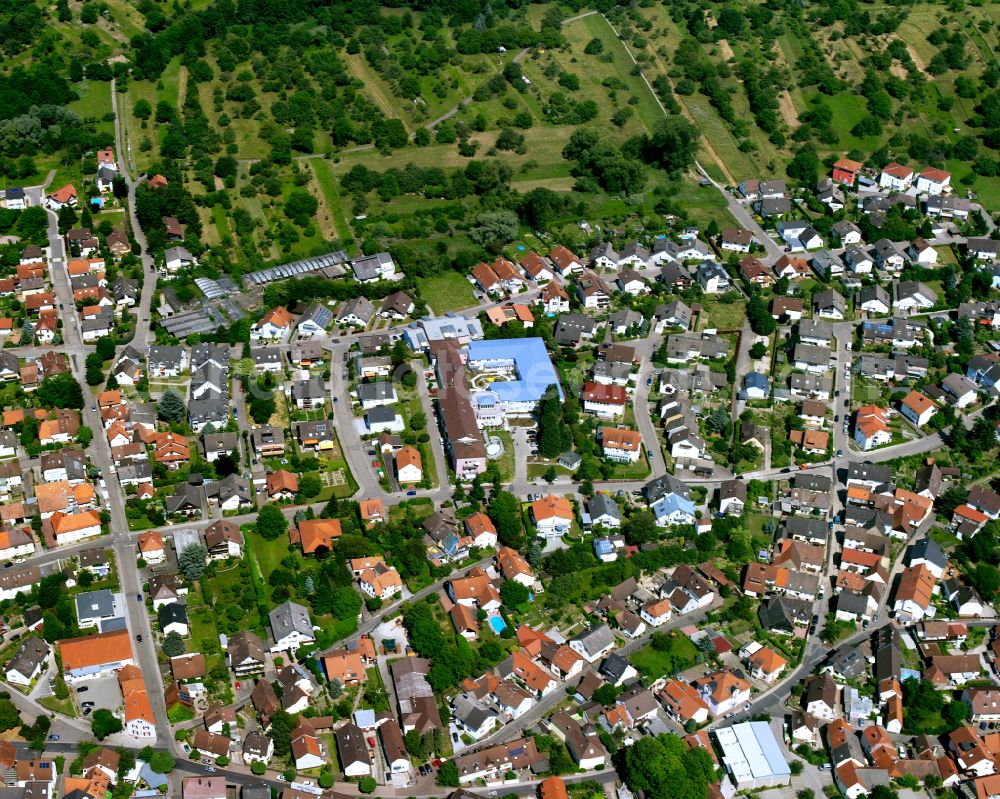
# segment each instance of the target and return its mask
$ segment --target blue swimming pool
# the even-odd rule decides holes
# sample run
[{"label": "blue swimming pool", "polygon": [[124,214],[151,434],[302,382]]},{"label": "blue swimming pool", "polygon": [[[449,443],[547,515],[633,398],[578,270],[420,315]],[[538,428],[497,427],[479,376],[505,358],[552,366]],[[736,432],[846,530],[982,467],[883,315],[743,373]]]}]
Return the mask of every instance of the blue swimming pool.
[{"label": "blue swimming pool", "polygon": [[494,616],[489,619],[489,623],[491,627],[496,634],[500,634],[507,626],[502,617],[498,616]]}]

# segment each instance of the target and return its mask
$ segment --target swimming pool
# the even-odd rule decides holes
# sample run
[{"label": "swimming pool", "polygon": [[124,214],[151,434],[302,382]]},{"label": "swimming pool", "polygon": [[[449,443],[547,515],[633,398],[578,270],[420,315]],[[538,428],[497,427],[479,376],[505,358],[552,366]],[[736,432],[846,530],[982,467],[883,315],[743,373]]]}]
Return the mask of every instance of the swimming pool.
[{"label": "swimming pool", "polygon": [[501,616],[492,616],[489,620],[489,624],[495,633],[499,634],[503,632],[507,625]]}]

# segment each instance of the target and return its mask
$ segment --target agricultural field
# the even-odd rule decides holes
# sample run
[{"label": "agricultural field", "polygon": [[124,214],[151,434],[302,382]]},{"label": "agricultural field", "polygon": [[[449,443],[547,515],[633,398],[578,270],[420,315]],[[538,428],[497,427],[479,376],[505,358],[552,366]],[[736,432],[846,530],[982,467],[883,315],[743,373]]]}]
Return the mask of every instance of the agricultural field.
[{"label": "agricultural field", "polygon": [[[115,0],[99,10],[61,8],[49,26],[80,64],[68,70],[65,105],[89,125],[91,142],[107,144],[113,134],[111,109],[116,100],[123,126],[125,155],[136,171],[165,174],[192,198],[196,237],[185,243],[204,259],[204,273],[238,272],[338,249],[395,249],[417,277],[438,273],[444,261],[460,270],[508,245],[482,230],[481,215],[501,210],[518,214],[518,238],[535,233],[585,248],[592,238],[578,227],[667,233],[666,214],[700,226],[732,224],[722,195],[697,185],[702,173],[730,186],[752,177],[777,176],[807,187],[838,157],[848,154],[876,166],[892,160],[950,170],[957,192],[975,194],[988,209],[1000,207],[998,7],[973,4],[958,15],[935,3],[847,5],[833,9],[686,3],[572,10],[553,3],[498,9],[488,25],[431,11],[385,9],[363,22],[319,22],[312,34],[300,36],[279,25],[270,40],[256,40],[242,19],[211,33],[185,53],[159,32],[166,23],[159,11]],[[89,170],[85,146],[37,151],[21,171],[6,169],[4,185],[38,183],[54,168],[54,182],[81,181]],[[9,65],[33,65],[29,49],[19,47]],[[144,50],[132,46],[147,27],[154,32]],[[213,5],[203,0],[183,12],[197,16]],[[664,128],[682,138],[657,140]],[[117,77],[118,96],[112,99],[110,77]]]}]

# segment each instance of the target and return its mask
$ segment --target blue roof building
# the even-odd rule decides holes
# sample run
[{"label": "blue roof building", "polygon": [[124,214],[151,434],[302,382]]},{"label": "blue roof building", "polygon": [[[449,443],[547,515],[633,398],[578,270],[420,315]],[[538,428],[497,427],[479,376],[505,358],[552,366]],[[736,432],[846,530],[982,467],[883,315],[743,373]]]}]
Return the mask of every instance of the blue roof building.
[{"label": "blue roof building", "polygon": [[758,399],[767,397],[770,390],[769,381],[765,375],[757,372],[752,372],[745,375],[743,383],[745,393],[750,398]]},{"label": "blue roof building", "polygon": [[658,525],[663,526],[670,524],[689,524],[695,522],[695,505],[692,500],[675,493],[668,493],[659,499],[650,506]]},{"label": "blue roof building", "polygon": [[564,397],[557,373],[550,359],[542,338],[531,338],[472,341],[468,346],[468,365],[472,371],[494,371],[507,372],[510,379],[499,379],[492,382],[489,387],[496,395],[507,412],[523,413],[532,411],[541,399],[548,386],[555,385],[561,401]]}]

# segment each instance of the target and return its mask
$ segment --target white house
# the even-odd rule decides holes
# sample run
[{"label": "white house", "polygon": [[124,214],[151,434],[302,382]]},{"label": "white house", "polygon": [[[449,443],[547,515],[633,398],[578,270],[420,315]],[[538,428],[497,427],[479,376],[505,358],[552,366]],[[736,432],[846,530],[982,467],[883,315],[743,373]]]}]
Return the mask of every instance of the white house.
[{"label": "white house", "polygon": [[187,636],[189,627],[186,605],[178,603],[172,603],[161,606],[157,612],[157,616],[160,626],[161,631],[164,636],[172,632],[176,632],[182,636]]},{"label": "white house", "polygon": [[916,188],[918,193],[924,193],[932,195],[939,195],[947,191],[950,187],[951,174],[943,170],[931,167],[927,167],[917,176],[916,183]]},{"label": "white house", "polygon": [[913,169],[895,162],[891,162],[884,167],[880,175],[879,184],[880,188],[886,188],[894,191],[905,192],[912,185],[915,173]]},{"label": "white house", "polygon": [[274,643],[271,648],[272,652],[294,651],[301,646],[315,641],[315,635],[308,608],[288,600],[269,612],[269,621]]},{"label": "white house", "polygon": [[721,265],[712,261],[701,263],[696,271],[696,279],[704,292],[707,294],[718,294],[723,293],[729,289],[731,285],[728,273]]},{"label": "white house", "polygon": [[539,535],[548,538],[560,537],[564,533],[569,530],[575,517],[571,503],[564,496],[546,495],[532,502],[531,509],[531,518]]},{"label": "white house", "polygon": [[42,638],[30,637],[23,640],[6,666],[5,673],[6,678],[9,682],[23,686],[29,686],[47,664],[50,651],[50,647]]},{"label": "white house", "polygon": [[641,608],[640,613],[640,617],[649,625],[655,628],[660,626],[671,619],[672,615],[672,607],[667,599],[660,599],[648,603]]},{"label": "white house", "polygon": [[198,265],[198,259],[184,247],[178,246],[169,248],[164,253],[166,271],[173,273],[185,268]]},{"label": "white house", "polygon": [[800,221],[780,222],[778,228],[779,234],[793,252],[820,248],[824,246],[823,241],[818,232],[807,223]]}]

